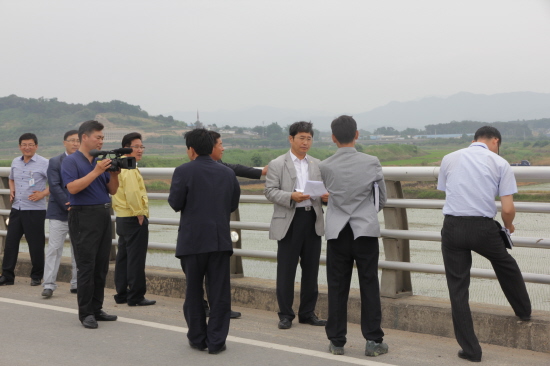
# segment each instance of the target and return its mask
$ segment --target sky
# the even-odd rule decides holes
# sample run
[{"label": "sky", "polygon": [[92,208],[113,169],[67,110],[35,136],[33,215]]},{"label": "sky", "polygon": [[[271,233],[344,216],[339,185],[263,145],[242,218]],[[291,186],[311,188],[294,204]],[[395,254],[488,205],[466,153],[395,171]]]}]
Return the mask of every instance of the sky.
[{"label": "sky", "polygon": [[253,0],[209,1],[130,0],[0,0],[0,97],[12,94],[28,98],[54,98],[71,103],[118,100],[138,105],[152,114],[168,114],[173,111],[203,111],[236,110],[259,106],[317,111],[334,114],[365,112],[393,101],[408,101],[430,96],[447,96],[463,91],[481,94],[490,94],[523,91],[550,93],[550,0],[464,0],[458,1],[426,0],[361,0],[357,1],[287,0],[267,1]]}]

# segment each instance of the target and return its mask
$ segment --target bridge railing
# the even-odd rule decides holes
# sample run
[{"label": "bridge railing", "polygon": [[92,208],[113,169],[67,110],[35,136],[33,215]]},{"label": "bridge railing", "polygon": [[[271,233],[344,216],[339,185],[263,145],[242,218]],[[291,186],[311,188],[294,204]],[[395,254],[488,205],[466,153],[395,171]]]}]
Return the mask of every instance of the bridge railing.
[{"label": "bridge railing", "polygon": [[[382,242],[384,246],[385,260],[379,261],[379,267],[382,271],[381,282],[381,296],[396,298],[412,294],[411,272],[444,274],[444,266],[410,262],[410,240],[416,240],[441,242],[440,232],[409,230],[407,212],[407,208],[424,209],[442,209],[445,200],[419,199],[403,199],[402,182],[421,181],[437,181],[439,167],[382,167],[387,187],[388,202],[383,210],[385,226],[381,231]],[[268,231],[270,224],[257,222],[241,222],[238,210],[232,214],[231,221],[234,243],[234,254],[231,265],[232,276],[244,276],[242,257],[276,259],[276,252],[243,249],[241,244],[242,230]],[[2,250],[6,232],[5,219],[9,216],[10,204],[7,178],[10,168],[0,168],[0,218],[0,238],[2,242]],[[550,169],[543,167],[511,167],[518,182],[550,182]],[[514,236],[515,247],[524,247],[550,249],[550,238],[524,237]],[[550,203],[515,202],[516,212],[543,213],[550,213]],[[171,179],[174,168],[139,168],[145,179]],[[550,284],[550,275],[522,272],[526,282]],[[486,269],[471,268],[471,277],[496,279],[494,271]],[[265,197],[254,195],[241,195],[240,203],[250,203],[271,204]],[[171,225],[179,226],[179,219],[158,218],[150,217],[150,224]],[[149,242],[149,249],[175,250],[175,244],[167,243]],[[165,193],[148,193],[150,200],[166,200],[169,195]],[[326,257],[321,255],[321,263],[326,263]],[[113,239],[113,247],[118,244]],[[496,206],[500,211],[500,202]]]}]

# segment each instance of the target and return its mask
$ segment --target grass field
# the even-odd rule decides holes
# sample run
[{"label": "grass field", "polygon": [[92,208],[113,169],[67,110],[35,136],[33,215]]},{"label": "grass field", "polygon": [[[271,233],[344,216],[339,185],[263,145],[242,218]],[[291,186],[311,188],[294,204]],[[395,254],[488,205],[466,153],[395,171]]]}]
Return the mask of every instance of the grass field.
[{"label": "grass field", "polygon": [[422,148],[428,153],[425,155],[419,156],[406,159],[387,161],[380,162],[384,166],[420,166],[439,165],[440,162],[445,155],[457,149],[446,149],[430,150]]}]

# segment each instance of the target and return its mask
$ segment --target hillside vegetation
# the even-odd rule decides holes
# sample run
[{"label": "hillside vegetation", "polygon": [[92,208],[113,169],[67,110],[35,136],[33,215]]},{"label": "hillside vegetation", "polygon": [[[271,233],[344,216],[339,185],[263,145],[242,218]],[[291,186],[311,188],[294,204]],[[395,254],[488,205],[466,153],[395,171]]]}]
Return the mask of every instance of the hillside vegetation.
[{"label": "hillside vegetation", "polygon": [[169,128],[187,126],[184,122],[174,120],[173,116],[151,116],[139,107],[120,101],[114,100],[110,102],[92,102],[88,104],[71,104],[59,101],[55,98],[49,99],[40,98],[36,99],[30,98],[22,98],[15,95],[0,98],[0,141],[14,141],[22,134],[26,132],[33,132],[40,136],[41,144],[47,143],[51,140],[47,137],[56,136],[55,143],[59,143],[58,136],[70,129],[76,128],[81,122],[96,118],[100,115],[115,127],[133,126],[145,131],[152,131]]}]

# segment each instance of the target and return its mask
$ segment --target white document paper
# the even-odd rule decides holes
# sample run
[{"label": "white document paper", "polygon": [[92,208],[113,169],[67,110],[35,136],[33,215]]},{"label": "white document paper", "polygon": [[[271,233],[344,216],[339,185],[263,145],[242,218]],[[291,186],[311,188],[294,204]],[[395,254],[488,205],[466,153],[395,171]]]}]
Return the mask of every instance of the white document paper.
[{"label": "white document paper", "polygon": [[304,191],[304,195],[310,195],[310,198],[315,199],[327,193],[328,193],[327,190],[322,181],[313,181],[307,180],[305,186]]},{"label": "white document paper", "polygon": [[374,203],[377,213],[379,210],[379,186],[377,182],[374,182],[373,188],[374,190]]}]

